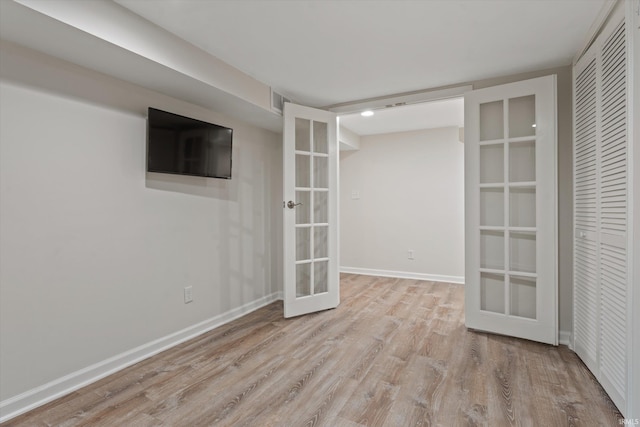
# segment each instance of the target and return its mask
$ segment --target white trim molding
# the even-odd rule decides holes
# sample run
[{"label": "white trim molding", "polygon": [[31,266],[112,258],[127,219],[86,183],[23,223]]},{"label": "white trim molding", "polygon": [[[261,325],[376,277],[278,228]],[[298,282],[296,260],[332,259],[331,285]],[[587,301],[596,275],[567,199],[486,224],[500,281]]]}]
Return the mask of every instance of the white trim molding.
[{"label": "white trim molding", "polygon": [[456,86],[431,89],[406,93],[402,93],[386,97],[375,98],[327,106],[323,108],[341,115],[359,112],[370,109],[372,110],[414,104],[458,97],[462,96],[467,92],[472,90],[472,85],[460,85]]},{"label": "white trim molding", "polygon": [[566,345],[569,349],[573,350],[573,340],[572,333],[573,332],[569,331],[560,330],[559,332],[559,336],[558,343],[561,345]]},{"label": "white trim molding", "polygon": [[464,276],[453,276],[419,273],[372,269],[364,268],[340,266],[340,273],[347,273],[372,276],[389,277],[410,279],[431,281],[453,283],[460,284],[464,284]]},{"label": "white trim molding", "polygon": [[276,292],[181,330],[127,351],[52,381],[0,402],[0,423],[1,423],[43,405],[92,383],[161,352],[216,328],[254,311],[282,298],[281,292]]}]

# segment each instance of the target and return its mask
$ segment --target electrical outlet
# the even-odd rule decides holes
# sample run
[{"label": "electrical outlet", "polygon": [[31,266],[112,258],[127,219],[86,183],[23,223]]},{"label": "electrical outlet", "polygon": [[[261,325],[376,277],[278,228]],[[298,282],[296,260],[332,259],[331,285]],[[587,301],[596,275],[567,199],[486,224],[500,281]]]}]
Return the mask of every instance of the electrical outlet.
[{"label": "electrical outlet", "polygon": [[185,304],[189,303],[193,301],[193,297],[192,286],[188,286],[184,288],[184,302]]},{"label": "electrical outlet", "polygon": [[410,249],[408,251],[408,259],[413,260],[414,260],[414,250]]}]

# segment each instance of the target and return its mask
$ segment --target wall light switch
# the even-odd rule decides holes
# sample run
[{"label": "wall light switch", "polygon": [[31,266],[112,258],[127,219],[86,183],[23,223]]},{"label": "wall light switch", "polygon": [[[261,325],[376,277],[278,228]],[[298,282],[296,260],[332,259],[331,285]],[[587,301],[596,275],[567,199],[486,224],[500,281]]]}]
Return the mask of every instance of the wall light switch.
[{"label": "wall light switch", "polygon": [[354,200],[360,199],[360,194],[358,190],[352,190],[351,195],[351,199]]},{"label": "wall light switch", "polygon": [[184,304],[189,303],[193,301],[192,285],[184,288]]}]

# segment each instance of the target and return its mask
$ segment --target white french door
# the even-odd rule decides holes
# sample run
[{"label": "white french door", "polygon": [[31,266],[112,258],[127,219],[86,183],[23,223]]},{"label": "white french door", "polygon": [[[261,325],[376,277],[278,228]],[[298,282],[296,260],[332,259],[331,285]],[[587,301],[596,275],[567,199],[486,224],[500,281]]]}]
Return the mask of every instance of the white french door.
[{"label": "white french door", "polygon": [[290,317],[337,307],[339,302],[338,237],[338,171],[337,118],[334,113],[293,104],[284,103],[284,131],[283,154],[284,176],[284,317]]},{"label": "white french door", "polygon": [[517,337],[557,345],[557,302],[556,119],[556,76],[548,76],[529,80],[472,91],[465,95],[465,319],[468,328]]}]

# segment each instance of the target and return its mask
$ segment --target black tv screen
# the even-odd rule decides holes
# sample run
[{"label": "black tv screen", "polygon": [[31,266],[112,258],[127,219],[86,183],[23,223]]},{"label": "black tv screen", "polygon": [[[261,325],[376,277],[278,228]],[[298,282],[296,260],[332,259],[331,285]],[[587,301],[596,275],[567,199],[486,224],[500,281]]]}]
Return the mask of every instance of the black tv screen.
[{"label": "black tv screen", "polygon": [[153,108],[148,108],[148,115],[147,172],[153,172],[231,179],[232,151],[232,140],[233,130],[222,126],[182,116]]}]

